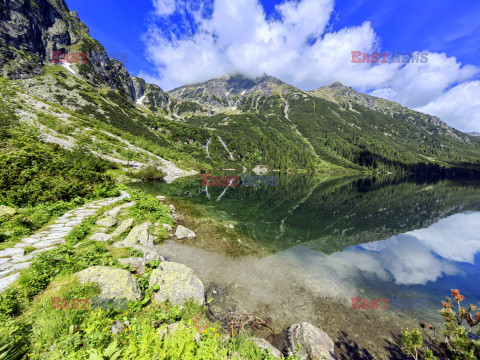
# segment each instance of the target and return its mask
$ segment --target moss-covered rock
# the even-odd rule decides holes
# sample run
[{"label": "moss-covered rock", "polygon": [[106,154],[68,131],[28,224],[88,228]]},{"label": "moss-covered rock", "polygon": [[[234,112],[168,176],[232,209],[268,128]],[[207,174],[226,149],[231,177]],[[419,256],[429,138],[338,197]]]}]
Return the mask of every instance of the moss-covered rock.
[{"label": "moss-covered rock", "polygon": [[124,244],[125,246],[129,246],[137,244],[140,244],[144,246],[153,246],[153,237],[150,231],[151,224],[150,222],[146,222],[142,224],[134,227],[130,232],[125,239]]},{"label": "moss-covered rock", "polygon": [[191,300],[200,305],[204,305],[204,285],[193,272],[190,268],[182,264],[171,262],[162,262],[157,269],[153,270],[150,277],[149,287],[152,288],[157,284],[159,288],[155,295],[155,301],[162,303],[168,299],[173,305],[182,305],[189,300]]},{"label": "moss-covered rock", "polygon": [[82,284],[87,283],[97,283],[102,291],[99,296],[105,299],[124,299],[136,301],[140,300],[142,297],[142,292],[137,282],[132,274],[126,270],[118,268],[103,266],[94,266],[81,271],[76,274],[79,280]]}]

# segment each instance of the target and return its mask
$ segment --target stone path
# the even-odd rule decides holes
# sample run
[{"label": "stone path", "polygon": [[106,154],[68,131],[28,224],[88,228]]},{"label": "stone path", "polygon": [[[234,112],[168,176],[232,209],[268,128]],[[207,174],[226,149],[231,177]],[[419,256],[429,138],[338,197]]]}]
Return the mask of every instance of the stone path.
[{"label": "stone path", "polygon": [[[23,239],[12,248],[8,248],[4,250],[0,250],[0,294],[19,277],[18,271],[29,267],[33,258],[42,252],[50,250],[61,244],[65,244],[65,239],[74,227],[82,223],[84,219],[95,214],[101,207],[113,204],[129,197],[128,193],[122,191],[121,196],[113,198],[98,200],[69,211],[60,217],[51,225],[40,232]],[[23,248],[27,246],[33,246],[36,250],[30,253],[26,254]]]}]

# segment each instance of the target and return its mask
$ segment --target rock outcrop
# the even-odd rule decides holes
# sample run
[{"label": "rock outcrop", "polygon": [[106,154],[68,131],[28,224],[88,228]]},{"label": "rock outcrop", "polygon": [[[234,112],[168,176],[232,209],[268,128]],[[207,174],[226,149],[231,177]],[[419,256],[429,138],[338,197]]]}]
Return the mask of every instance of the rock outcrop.
[{"label": "rock outcrop", "polygon": [[89,283],[97,283],[101,290],[100,297],[106,299],[117,299],[115,300],[125,299],[135,301],[142,299],[142,292],[137,282],[134,277],[129,271],[122,269],[113,267],[101,266],[94,266],[81,271],[75,274],[82,284]]},{"label": "rock outcrop", "polygon": [[145,246],[154,246],[154,238],[150,230],[151,226],[151,222],[146,222],[142,224],[135,226],[130,232],[125,239],[124,244],[126,246],[130,246],[138,244]]},{"label": "rock outcrop", "polygon": [[167,300],[174,305],[182,305],[187,301],[191,300],[200,305],[204,305],[204,285],[195,275],[191,269],[182,264],[171,262],[162,262],[157,269],[153,270],[150,277],[149,288],[154,288],[157,284],[159,286],[159,290],[155,293],[154,298],[159,304]]}]

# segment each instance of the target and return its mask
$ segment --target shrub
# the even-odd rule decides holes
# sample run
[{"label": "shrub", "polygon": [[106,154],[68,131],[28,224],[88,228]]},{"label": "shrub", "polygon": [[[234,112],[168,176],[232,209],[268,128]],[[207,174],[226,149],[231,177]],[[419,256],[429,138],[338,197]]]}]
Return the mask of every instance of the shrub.
[{"label": "shrub", "polygon": [[149,166],[143,167],[136,172],[135,171],[134,176],[139,178],[143,180],[162,180],[166,175],[166,173],[156,167],[157,166],[151,165],[147,165]]},{"label": "shrub", "polygon": [[[442,302],[443,308],[440,312],[444,320],[445,328],[444,339],[439,338],[436,330],[432,325],[420,324],[424,334],[429,339],[429,347],[423,344],[422,333],[417,329],[411,331],[407,329],[402,332],[400,341],[403,350],[406,355],[415,359],[437,359],[436,355],[442,358],[461,360],[472,360],[480,358],[480,341],[476,340],[469,336],[474,327],[480,324],[480,313],[475,305],[470,305],[468,309],[462,306],[461,303],[464,299],[458,290],[452,289],[452,293],[453,299],[456,303],[457,311],[452,308],[453,303],[451,299],[447,297],[446,301]],[[477,329],[477,335],[480,335],[480,329]],[[464,325],[465,322],[468,327],[468,331]]]}]

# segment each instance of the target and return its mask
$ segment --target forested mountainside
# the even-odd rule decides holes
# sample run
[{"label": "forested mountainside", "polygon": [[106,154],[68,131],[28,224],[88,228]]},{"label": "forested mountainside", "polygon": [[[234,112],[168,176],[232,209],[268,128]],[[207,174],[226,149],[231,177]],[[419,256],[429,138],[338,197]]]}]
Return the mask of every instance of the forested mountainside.
[{"label": "forested mountainside", "polygon": [[252,168],[261,164],[270,169],[321,171],[381,171],[449,173],[477,172],[480,164],[480,137],[452,129],[438,118],[405,108],[396,103],[362,94],[338,83],[310,91],[301,90],[265,74],[253,79],[238,73],[202,83],[184,86],[168,92],[139,78],[131,76],[119,60],[111,59],[101,44],[90,37],[89,30],[63,0],[1,0],[0,5],[0,71],[7,79],[1,85],[9,88],[12,95],[4,97],[5,104],[22,122],[38,127],[44,141],[56,143],[67,148],[81,146],[93,153],[119,163],[128,164],[133,160],[141,164],[155,162],[168,173],[173,165],[178,176],[215,168]]}]

